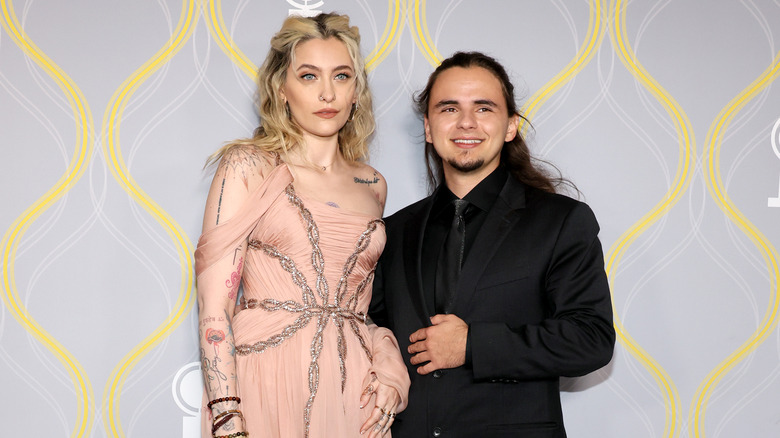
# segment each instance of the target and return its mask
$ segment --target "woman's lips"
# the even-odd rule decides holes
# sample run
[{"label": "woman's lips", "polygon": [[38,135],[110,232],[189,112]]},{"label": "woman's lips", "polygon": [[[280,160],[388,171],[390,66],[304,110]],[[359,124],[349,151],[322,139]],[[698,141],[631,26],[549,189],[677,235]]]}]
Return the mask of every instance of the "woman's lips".
[{"label": "woman's lips", "polygon": [[313,113],[319,117],[327,119],[333,118],[334,116],[338,114],[339,111],[334,109],[324,109]]}]

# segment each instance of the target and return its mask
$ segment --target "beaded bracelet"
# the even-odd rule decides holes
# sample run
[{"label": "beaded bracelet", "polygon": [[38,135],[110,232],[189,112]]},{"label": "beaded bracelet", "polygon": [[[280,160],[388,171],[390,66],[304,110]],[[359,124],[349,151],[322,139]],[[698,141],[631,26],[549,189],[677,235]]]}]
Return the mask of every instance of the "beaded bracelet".
[{"label": "beaded bracelet", "polygon": [[208,402],[207,406],[210,410],[214,404],[224,402],[231,401],[235,401],[239,404],[241,402],[240,398],[236,396],[230,396],[228,397],[224,397],[215,399],[209,402]]},{"label": "beaded bracelet", "polygon": [[247,432],[238,432],[227,435],[216,436],[213,438],[230,438],[245,437],[249,437],[249,433]]}]

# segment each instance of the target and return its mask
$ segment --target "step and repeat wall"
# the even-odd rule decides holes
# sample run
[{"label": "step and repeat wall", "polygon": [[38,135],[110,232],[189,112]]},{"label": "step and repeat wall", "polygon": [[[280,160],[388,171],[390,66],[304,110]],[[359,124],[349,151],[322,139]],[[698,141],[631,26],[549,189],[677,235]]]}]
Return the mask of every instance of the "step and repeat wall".
[{"label": "step and repeat wall", "polygon": [[413,110],[411,97],[439,62],[457,50],[482,50],[505,63],[519,91],[518,97],[534,128],[529,134],[533,153],[556,164],[577,186],[600,220],[606,265],[612,289],[618,342],[612,363],[584,378],[562,380],[561,392],[570,437],[780,437],[780,337],[777,330],[780,223],[780,1],[625,0],[178,0],[98,1],[0,0],[0,163],[2,250],[0,329],[0,406],[3,436],[68,437],[196,437],[201,392],[193,256],[212,170],[203,168],[207,157],[226,141],[249,135],[258,123],[253,106],[253,74],[268,50],[268,41],[287,15],[335,11],[349,14],[361,31],[378,125],[369,160],[390,184],[386,215],[425,196],[422,123]]}]

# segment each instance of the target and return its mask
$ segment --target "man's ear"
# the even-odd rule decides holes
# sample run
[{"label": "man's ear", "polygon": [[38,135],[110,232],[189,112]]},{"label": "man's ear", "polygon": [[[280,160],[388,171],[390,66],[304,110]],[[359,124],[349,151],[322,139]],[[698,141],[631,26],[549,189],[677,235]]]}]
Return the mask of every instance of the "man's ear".
[{"label": "man's ear", "polygon": [[424,124],[425,138],[427,143],[433,143],[433,140],[430,132],[430,128],[429,121],[427,115],[425,115],[424,118]]},{"label": "man's ear", "polygon": [[518,129],[519,125],[520,117],[518,114],[514,114],[509,118],[509,122],[506,134],[505,141],[506,142],[512,141],[518,133]]}]

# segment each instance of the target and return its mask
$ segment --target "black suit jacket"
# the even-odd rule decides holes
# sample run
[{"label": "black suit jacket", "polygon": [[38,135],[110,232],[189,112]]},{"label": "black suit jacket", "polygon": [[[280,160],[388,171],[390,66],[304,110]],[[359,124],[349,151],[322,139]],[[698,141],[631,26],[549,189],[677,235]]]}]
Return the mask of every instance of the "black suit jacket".
[{"label": "black suit jacket", "polygon": [[480,230],[463,266],[453,313],[470,325],[471,367],[462,366],[421,376],[409,362],[409,334],[430,324],[430,310],[423,295],[420,257],[424,231],[434,196],[423,199],[385,219],[388,240],[376,270],[370,316],[378,324],[393,329],[412,378],[408,406],[395,420],[392,434],[397,438],[438,436],[445,437],[565,437],[560,403],[559,377],[584,375],[607,364],[612,356],[615,338],[610,297],[596,219],[587,205],[564,196],[547,193],[527,187],[510,176]]}]

